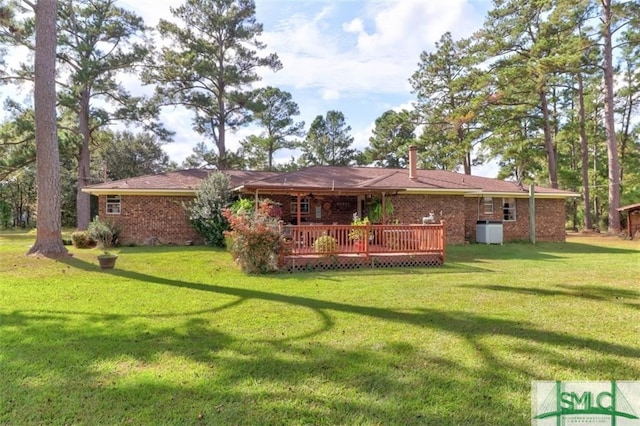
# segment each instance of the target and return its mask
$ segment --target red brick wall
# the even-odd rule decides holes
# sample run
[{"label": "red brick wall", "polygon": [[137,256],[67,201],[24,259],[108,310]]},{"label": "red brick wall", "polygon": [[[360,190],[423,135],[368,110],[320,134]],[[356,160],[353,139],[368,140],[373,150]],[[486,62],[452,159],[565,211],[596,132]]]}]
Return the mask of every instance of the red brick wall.
[{"label": "red brick wall", "polygon": [[[536,241],[561,242],[566,241],[565,222],[565,201],[561,199],[535,199],[536,215]],[[494,208],[494,214],[484,214],[484,209],[482,203],[482,198],[466,198],[466,210],[465,227],[468,241],[476,241],[476,220],[497,220],[502,221],[503,217],[502,204],[502,198],[493,198]],[[504,242],[513,241],[530,241],[529,224],[529,198],[516,198],[516,221],[503,221],[503,238]]]},{"label": "red brick wall", "polygon": [[465,201],[462,196],[442,195],[398,195],[387,198],[393,203],[394,209],[393,219],[397,219],[401,223],[422,223],[422,218],[433,212],[436,224],[445,219],[446,225],[446,240],[447,244],[463,244],[465,240]]},{"label": "red brick wall", "polygon": [[121,228],[120,244],[145,244],[154,239],[161,244],[176,244],[183,245],[188,241],[202,244],[202,240],[190,225],[183,203],[190,201],[193,197],[183,196],[131,196],[123,195],[121,199],[121,214],[106,214],[106,196],[99,196],[99,215],[102,220],[111,220]]},{"label": "red brick wall", "polygon": [[536,219],[536,241],[562,242],[566,242],[566,232],[565,228],[566,220],[566,203],[564,199],[535,199]]},{"label": "red brick wall", "polygon": [[[165,196],[121,196],[121,215],[106,215],[106,196],[99,196],[99,218],[114,221],[122,231],[120,238],[122,244],[143,244],[153,238],[162,244],[177,244],[182,245],[189,241],[199,244],[202,240],[190,225],[183,204],[193,197]],[[448,244],[458,244],[476,240],[476,223],[477,219],[502,220],[501,198],[494,198],[494,215],[484,215],[482,205],[478,206],[479,199],[450,195],[399,195],[387,197],[394,204],[394,214],[392,220],[397,220],[401,223],[422,223],[422,217],[434,213],[435,221],[446,220],[446,236]],[[536,199],[536,240],[541,241],[565,242],[565,201],[561,199]],[[504,241],[529,240],[529,200],[526,198],[516,199],[516,222],[503,222]],[[323,210],[323,220],[310,219],[314,222],[333,222],[348,223],[347,216],[338,218],[335,211],[325,217]],[[274,200],[282,203],[284,214],[288,215],[289,196],[273,196]],[[332,208],[340,198],[335,198],[331,204]]]}]

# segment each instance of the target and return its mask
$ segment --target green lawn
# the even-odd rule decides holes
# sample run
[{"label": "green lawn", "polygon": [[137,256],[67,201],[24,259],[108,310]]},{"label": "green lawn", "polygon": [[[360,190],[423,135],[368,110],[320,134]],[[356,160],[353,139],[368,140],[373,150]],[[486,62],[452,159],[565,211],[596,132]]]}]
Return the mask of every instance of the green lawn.
[{"label": "green lawn", "polygon": [[530,388],[532,380],[639,380],[640,371],[640,242],[600,237],[569,237],[567,244],[512,244],[501,246],[472,245],[448,248],[445,267],[429,269],[398,269],[250,276],[240,273],[226,252],[203,247],[121,247],[115,271],[103,272],[97,267],[96,250],[70,249],[74,256],[61,261],[24,256],[35,234],[5,233],[0,234],[0,424],[267,425],[293,424],[390,425],[430,424],[437,425],[530,425]]}]

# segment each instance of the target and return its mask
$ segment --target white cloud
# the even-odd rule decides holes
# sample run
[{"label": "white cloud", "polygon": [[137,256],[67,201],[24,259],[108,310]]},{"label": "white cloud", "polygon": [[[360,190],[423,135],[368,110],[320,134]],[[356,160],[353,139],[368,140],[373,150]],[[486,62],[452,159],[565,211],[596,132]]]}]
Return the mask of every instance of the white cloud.
[{"label": "white cloud", "polygon": [[472,27],[464,13],[473,12],[467,0],[427,1],[361,1],[360,16],[339,16],[336,8],[326,7],[318,12],[299,13],[285,18],[264,33],[264,39],[270,51],[278,52],[285,68],[275,75],[268,72],[262,75],[271,85],[288,86],[294,89],[316,89],[321,96],[328,90],[337,90],[344,96],[357,96],[363,93],[410,93],[410,86],[408,80],[417,67],[420,53],[424,50],[430,50],[445,31],[449,30],[466,35],[480,24],[481,17],[477,17],[478,22]]},{"label": "white cloud", "polygon": [[355,130],[352,134],[354,141],[352,147],[361,151],[362,151],[369,146],[369,139],[372,135],[372,133],[375,127],[374,123],[358,130]]},{"label": "white cloud", "polygon": [[340,93],[338,90],[330,89],[325,89],[322,98],[325,100],[336,100],[341,98]]},{"label": "white cloud", "polygon": [[351,21],[343,24],[343,30],[346,32],[359,34],[364,32],[364,25],[362,19],[358,18],[356,18]]},{"label": "white cloud", "polygon": [[367,55],[391,55],[397,56],[412,55],[415,62],[420,51],[431,48],[443,33],[451,29],[460,20],[466,0],[449,0],[445,1],[388,1],[382,2],[372,8],[373,12],[374,30],[370,35],[363,29],[358,32],[358,41],[357,45],[360,52]]},{"label": "white cloud", "polygon": [[[284,68],[276,73],[262,69],[260,86],[271,85],[290,92],[299,105],[302,115],[297,119],[306,121],[308,127],[314,117],[332,109],[342,111],[353,129],[354,147],[361,149],[367,146],[376,118],[389,109],[399,110],[410,106],[411,90],[408,80],[417,67],[420,53],[424,50],[430,50],[445,31],[451,31],[455,38],[467,36],[481,25],[484,13],[476,9],[483,4],[475,0],[363,0],[351,1],[329,0],[256,0],[257,21],[263,23],[265,30],[261,39],[267,46],[266,52],[278,53]],[[192,115],[187,109],[164,110],[162,119],[168,129],[176,131],[175,142],[163,146],[173,160],[181,162],[204,137],[195,133],[191,128]],[[143,17],[147,25],[155,26],[160,18],[174,20],[169,7],[179,7],[184,0],[120,0],[117,5],[132,10]],[[235,134],[228,134],[228,149],[235,150],[243,138],[259,130],[246,127]],[[148,88],[140,87],[135,77],[125,76],[122,81],[133,94],[148,93]],[[207,146],[213,146],[213,141],[207,140]]]}]

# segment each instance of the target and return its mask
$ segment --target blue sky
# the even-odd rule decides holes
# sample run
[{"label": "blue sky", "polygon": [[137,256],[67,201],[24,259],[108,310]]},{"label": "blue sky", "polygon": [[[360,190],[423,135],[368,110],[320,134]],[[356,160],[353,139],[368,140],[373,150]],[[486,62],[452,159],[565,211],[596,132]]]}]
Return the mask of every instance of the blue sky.
[{"label": "blue sky", "polygon": [[[301,110],[300,120],[304,120],[307,128],[317,115],[323,115],[330,110],[339,110],[345,114],[347,124],[351,126],[356,148],[361,149],[367,146],[375,120],[387,110],[408,107],[414,98],[408,80],[417,68],[420,52],[431,50],[444,32],[450,31],[455,38],[468,36],[481,27],[490,4],[490,0],[313,0],[309,1],[287,0],[256,0],[256,19],[264,25],[262,40],[268,45],[265,51],[278,53],[284,68],[276,73],[266,70],[261,73],[262,80],[258,85],[271,85],[291,93]],[[173,159],[181,162],[203,138],[191,131],[189,111],[166,110],[163,117],[167,126],[176,132],[175,141],[164,148]],[[128,0],[119,2],[121,6],[134,10],[143,17],[148,25],[155,25],[160,18],[172,20],[169,8],[178,6],[183,2],[175,0]],[[228,148],[235,150],[244,137],[257,132],[256,128],[248,127],[228,136]],[[291,157],[292,152],[282,151],[275,155],[284,162]],[[474,170],[474,174],[493,175],[492,169]]]},{"label": "blue sky", "polygon": [[[421,51],[431,51],[444,32],[450,31],[455,38],[467,37],[480,28],[492,3],[487,0],[256,0],[256,19],[264,25],[262,39],[267,45],[265,52],[278,54],[283,64],[283,69],[276,73],[267,70],[261,71],[262,80],[257,84],[274,86],[291,93],[301,110],[300,120],[306,121],[306,130],[317,115],[325,115],[330,109],[343,112],[355,141],[354,147],[361,150],[366,147],[376,119],[389,109],[409,108],[414,99],[408,79],[416,71]],[[191,130],[191,114],[183,109],[165,109],[161,118],[167,127],[175,132],[174,142],[163,146],[171,158],[179,163],[190,154],[197,143],[206,140]],[[181,5],[183,0],[120,0],[118,4],[141,15],[148,26],[155,26],[160,19],[174,20],[169,8]],[[248,127],[227,136],[228,149],[237,150],[240,140],[251,134],[259,133],[259,129]],[[121,82],[133,93],[148,92],[132,76],[125,76]],[[486,167],[473,169],[473,174],[495,177],[496,172],[495,164]],[[276,153],[277,161],[287,161],[293,153],[286,151]],[[24,90],[18,98],[26,96]]]}]

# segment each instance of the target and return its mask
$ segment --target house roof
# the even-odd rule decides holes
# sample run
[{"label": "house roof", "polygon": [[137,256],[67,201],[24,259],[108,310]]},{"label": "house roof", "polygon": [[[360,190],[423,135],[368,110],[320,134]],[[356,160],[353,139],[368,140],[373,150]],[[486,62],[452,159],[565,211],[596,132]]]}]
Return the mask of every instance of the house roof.
[{"label": "house roof", "polygon": [[[94,195],[107,194],[170,195],[193,195],[204,178],[218,170],[204,169],[190,169],[124,179],[84,187],[83,191]],[[230,177],[231,187],[235,188],[247,182],[278,174],[274,172],[244,171],[228,170],[223,172]]]},{"label": "house roof", "polygon": [[[276,172],[242,171],[230,170],[224,171],[231,179],[232,188],[247,193],[278,193],[289,194],[314,192],[319,193],[352,194],[392,192],[454,194],[469,196],[494,196],[527,197],[529,192],[528,188],[512,182],[439,170],[418,170],[415,179],[410,179],[408,169],[389,169],[365,167],[314,166],[300,170],[286,173]],[[192,169],[126,179],[89,186],[82,190],[95,195],[105,194],[193,195],[201,181],[214,170]],[[563,198],[579,195],[568,191],[535,186],[536,197]]]},{"label": "house roof", "polygon": [[636,204],[629,205],[621,207],[620,207],[616,210],[621,211],[625,211],[629,210],[630,211],[640,209],[640,203],[636,203]]},{"label": "house roof", "polygon": [[[439,170],[417,170],[416,179],[410,179],[408,169],[389,169],[365,167],[314,166],[302,170],[280,174],[247,183],[238,188],[244,192],[289,193],[319,192],[340,193],[370,193],[393,192],[458,194],[471,196],[486,195],[528,196],[528,188],[512,182]],[[579,195],[568,191],[535,186],[535,194],[540,197],[564,198]]]}]

